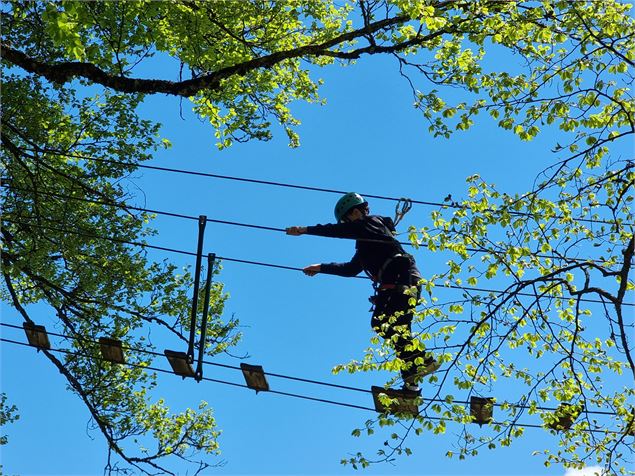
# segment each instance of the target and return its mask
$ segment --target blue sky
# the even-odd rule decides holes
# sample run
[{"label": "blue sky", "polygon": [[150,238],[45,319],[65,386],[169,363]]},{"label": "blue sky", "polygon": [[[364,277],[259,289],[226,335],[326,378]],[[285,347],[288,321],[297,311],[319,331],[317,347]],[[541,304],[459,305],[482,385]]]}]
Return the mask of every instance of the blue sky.
[{"label": "blue sky", "polygon": [[[212,128],[193,116],[183,102],[183,120],[179,116],[179,100],[161,96],[149,98],[143,108],[145,115],[164,124],[163,134],[173,142],[172,149],[158,153],[152,164],[229,175],[438,202],[450,193],[456,200],[466,196],[465,177],[475,173],[510,193],[529,190],[537,173],[553,158],[549,151],[555,142],[548,132],[529,144],[496,127],[486,115],[470,132],[457,134],[450,140],[432,138],[421,115],[412,106],[411,92],[390,58],[370,58],[346,68],[335,66],[317,72],[326,82],[321,94],[329,100],[326,106],[295,104],[292,109],[300,120],[301,148],[289,150],[283,130],[276,130],[274,141],[237,144],[228,150],[216,151]],[[225,312],[240,320],[244,337],[235,353],[249,353],[248,363],[263,365],[266,371],[367,388],[384,383],[389,375],[330,375],[333,366],[362,356],[371,336],[368,297],[372,291],[367,281],[326,276],[306,277],[300,273],[225,262],[220,277],[230,295]],[[340,459],[361,450],[371,455],[381,446],[383,438],[352,438],[351,431],[373,417],[373,413],[214,384],[160,375],[154,397],[162,397],[177,411],[205,400],[210,403],[223,433],[220,439],[223,465],[208,474],[348,474],[356,472],[339,464]],[[77,397],[67,391],[65,381],[35,349],[2,344],[2,388],[19,408],[20,421],[3,428],[10,441],[1,451],[5,474],[102,474],[107,450],[99,432],[87,428],[88,414]],[[160,210],[275,227],[330,222],[337,195],[141,170],[130,181],[131,192],[137,188],[138,205]],[[450,426],[446,436],[423,435],[409,442],[415,455],[365,470],[370,474],[507,474],[564,475],[564,468],[545,468],[540,457],[531,457],[532,451],[555,446],[558,438],[533,428],[510,448],[487,451],[465,462],[446,458],[461,428]],[[277,232],[246,229],[209,223],[206,230],[205,250],[226,257],[297,266],[320,262],[348,260],[353,253],[353,242],[306,236],[290,237]],[[195,251],[197,222],[160,217],[153,224],[160,234],[149,240],[151,244]],[[369,395],[269,378],[274,389],[372,407]],[[430,207],[415,206],[398,228],[429,225]],[[422,273],[432,273],[445,259],[422,250],[415,255]],[[207,366],[205,376],[242,383],[240,372]],[[371,199],[371,212],[393,216],[395,203]],[[151,251],[150,256],[192,266],[193,258]],[[2,322],[21,324],[17,314],[2,303]],[[153,334],[158,349],[174,348],[177,343]],[[3,338],[23,340],[22,331],[1,328]],[[42,311],[36,320],[52,330],[53,316]],[[237,365],[238,361],[222,355],[217,361]],[[167,369],[167,363],[160,359],[154,364]]]}]

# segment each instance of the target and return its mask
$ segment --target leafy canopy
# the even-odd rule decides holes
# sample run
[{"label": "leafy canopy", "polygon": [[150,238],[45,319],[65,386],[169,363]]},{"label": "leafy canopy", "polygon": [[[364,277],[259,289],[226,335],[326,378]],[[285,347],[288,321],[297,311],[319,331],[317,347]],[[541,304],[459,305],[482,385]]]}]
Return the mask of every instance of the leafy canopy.
[{"label": "leafy canopy", "polygon": [[[31,304],[43,303],[51,307],[63,331],[76,339],[59,343],[82,356],[60,358],[45,352],[83,402],[116,458],[107,462],[110,470],[121,462],[142,472],[166,472],[173,456],[189,460],[198,471],[208,464],[198,453],[218,453],[216,425],[206,405],[171,416],[164,402],[150,400],[156,376],[144,368],[152,359],[136,354],[136,368],[120,367],[99,361],[93,340],[104,333],[121,338],[129,346],[151,346],[142,332],[152,326],[185,342],[191,276],[168,263],[151,262],[142,249],[124,242],[141,242],[151,234],[150,217],[124,208],[135,199],[126,188],[127,177],[159,147],[170,145],[158,136],[159,125],[140,117],[136,109],[147,94],[167,94],[189,99],[195,112],[211,124],[221,149],[240,141],[269,139],[275,123],[285,130],[291,146],[300,145],[290,105],[295,101],[321,102],[313,71],[336,62],[347,64],[364,55],[394,55],[432,134],[443,137],[470,128],[482,112],[526,142],[544,130],[558,132],[553,164],[527,193],[498,190],[477,176],[468,178],[467,198],[433,213],[430,226],[410,230],[412,243],[448,255],[448,268],[425,278],[425,304],[415,327],[414,346],[436,355],[445,365],[427,381],[441,401],[427,404],[415,420],[383,415],[366,423],[367,435],[378,425],[403,429],[386,435],[377,462],[412,452],[406,444],[416,434],[445,431],[448,425],[461,425],[459,458],[474,454],[482,447],[506,446],[524,433],[520,415],[536,415],[535,422],[554,422],[542,403],[566,402],[584,410],[568,432],[560,434],[560,450],[545,454],[545,464],[561,462],[574,467],[597,461],[613,472],[624,472],[632,453],[626,432],[632,419],[634,371],[629,331],[634,323],[626,307],[634,289],[630,271],[633,254],[633,162],[612,152],[633,130],[632,72],[634,31],[629,4],[615,1],[573,1],[403,0],[344,3],[323,0],[251,2],[221,1],[13,2],[2,6],[2,55],[3,75],[2,160],[7,181],[3,196],[3,296],[30,322]],[[452,402],[495,391],[508,392],[495,409],[506,415],[488,426],[486,437],[473,435],[465,405]],[[234,321],[220,321],[225,294],[217,283],[211,301],[215,318],[209,331],[208,354],[224,351],[235,342]],[[354,372],[402,367],[388,346],[375,342],[362,361],[340,367]],[[488,294],[472,289],[455,301],[443,300],[442,286],[481,286],[488,280],[506,292]],[[364,454],[344,461],[363,466],[372,462]],[[526,368],[527,357],[540,357],[541,366]],[[126,165],[84,158],[123,160]],[[493,52],[506,61],[490,61]]]}]

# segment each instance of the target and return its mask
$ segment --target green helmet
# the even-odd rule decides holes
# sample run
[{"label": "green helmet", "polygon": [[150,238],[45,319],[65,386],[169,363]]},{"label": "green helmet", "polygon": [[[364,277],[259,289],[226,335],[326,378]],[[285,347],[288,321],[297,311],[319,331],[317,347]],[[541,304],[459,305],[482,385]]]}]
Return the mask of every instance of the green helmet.
[{"label": "green helmet", "polygon": [[357,193],[353,192],[349,192],[341,197],[337,202],[335,206],[334,213],[337,223],[341,222],[346,215],[353,207],[366,203],[366,200],[362,196]]}]

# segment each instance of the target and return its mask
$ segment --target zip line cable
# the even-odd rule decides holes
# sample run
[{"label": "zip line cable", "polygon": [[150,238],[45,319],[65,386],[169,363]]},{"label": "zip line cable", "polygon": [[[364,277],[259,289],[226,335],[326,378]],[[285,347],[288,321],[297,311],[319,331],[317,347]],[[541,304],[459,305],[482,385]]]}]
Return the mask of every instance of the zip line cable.
[{"label": "zip line cable", "polygon": [[[178,218],[198,221],[199,217],[177,213],[140,207],[124,204],[108,202],[92,199],[48,192],[38,191],[37,193],[62,199],[68,199],[80,201],[118,208],[125,210],[131,210]],[[251,224],[232,221],[208,218],[206,216],[206,222],[256,229],[280,232],[286,232],[285,228]],[[567,260],[577,262],[587,262],[587,259],[570,257],[565,257],[535,253],[531,253],[531,256],[545,259],[562,260]],[[358,238],[357,241],[385,243],[393,243],[393,241],[376,239]],[[488,253],[488,251],[476,248],[466,247],[464,251],[475,253]],[[28,191],[28,189],[17,187],[13,185],[9,186],[2,184],[0,186],[4,187],[8,189]],[[410,242],[396,241],[401,245],[414,247],[414,245]],[[424,243],[417,245],[425,248],[429,247]]]},{"label": "zip line cable", "polygon": [[[364,388],[354,387],[316,380],[282,374],[263,371],[265,375],[284,379],[334,388],[355,391],[363,393],[372,394],[372,391]],[[556,411],[556,408],[543,407],[503,403],[495,403],[492,405],[497,407],[508,406],[517,409],[528,409],[533,408],[543,411]],[[87,342],[93,344],[98,345],[99,341],[94,340],[87,338],[52,332],[47,330],[47,334],[77,341]],[[122,350],[126,350],[134,352],[141,353],[163,358],[164,354],[147,349],[130,347],[122,345]],[[204,364],[212,366],[242,371],[242,369],[238,366],[203,360]],[[582,413],[599,415],[616,416],[615,412],[596,410],[591,410],[583,409]],[[441,398],[432,398],[420,397],[423,401],[432,402],[447,403],[445,399]],[[15,329],[23,330],[23,326],[0,322],[0,326]],[[452,403],[457,404],[469,405],[470,401],[453,400]]]},{"label": "zip line cable", "polygon": [[[45,150],[39,150],[26,148],[29,150],[56,154],[65,157],[89,161],[108,163],[130,167],[196,176],[235,181],[288,188],[339,194],[343,194],[348,193],[345,191],[326,188],[293,184],[232,176],[209,173],[175,168],[129,163],[113,159],[98,158],[76,154],[63,154]],[[457,204],[453,202],[449,203],[409,199],[412,204],[467,210],[468,208]],[[606,220],[597,220],[585,218],[573,218],[574,221],[614,225],[617,222]],[[360,193],[365,197],[390,201],[399,201],[401,198],[380,195]],[[514,216],[535,217],[535,215],[530,213],[520,212],[511,210],[509,214]],[[555,216],[551,218],[561,219],[561,216]]]},{"label": "zip line cable", "polygon": [[[107,237],[93,234],[83,233],[76,230],[67,229],[38,224],[27,223],[2,217],[1,220],[7,222],[24,226],[27,226],[83,236],[89,238],[98,239],[140,247],[190,256],[198,256],[194,252],[126,240],[119,239],[114,237]],[[528,297],[536,297],[535,294],[500,290],[485,288],[472,287],[453,285],[435,286],[435,289],[455,289],[468,291],[494,293],[499,295],[512,294]],[[231,262],[296,271],[303,271],[303,268],[289,266],[220,256],[217,255],[217,259]],[[579,298],[580,302],[606,304],[606,302],[601,300],[584,298]],[[566,300],[575,298],[570,297],[550,296],[552,298]],[[355,276],[352,278],[369,280],[370,278],[366,276]],[[622,303],[623,306],[635,306],[635,303],[627,303]]]}]

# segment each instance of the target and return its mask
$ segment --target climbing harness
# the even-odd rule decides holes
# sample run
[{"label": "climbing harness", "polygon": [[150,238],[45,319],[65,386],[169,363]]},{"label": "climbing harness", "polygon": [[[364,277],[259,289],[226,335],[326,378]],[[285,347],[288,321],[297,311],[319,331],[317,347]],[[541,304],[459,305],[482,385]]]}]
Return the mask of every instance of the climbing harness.
[{"label": "climbing harness", "polygon": [[391,264],[397,260],[408,260],[408,267],[414,260],[411,254],[404,253],[398,253],[388,258],[380,268],[376,276],[371,275],[367,272],[373,283],[374,294],[368,298],[372,305],[370,311],[374,311],[377,297],[380,292],[391,292],[404,293],[413,287],[411,284],[404,284],[382,283],[381,280],[384,272],[388,267]]},{"label": "climbing harness", "polygon": [[376,276],[373,279],[375,284],[379,285],[382,280],[383,274],[388,267],[394,262],[398,260],[408,261],[408,267],[414,262],[413,256],[407,253],[397,253],[386,260],[379,269]]},{"label": "climbing harness", "polygon": [[380,293],[382,294],[387,293],[404,294],[417,288],[412,285],[388,284],[382,284],[374,287],[374,294],[369,297],[368,300],[372,304],[369,310],[371,313],[375,310],[377,299]]},{"label": "climbing harness", "polygon": [[379,286],[378,286],[377,290],[380,291],[390,291],[404,293],[409,290],[416,287],[416,286],[411,285],[389,284],[383,284]]}]

